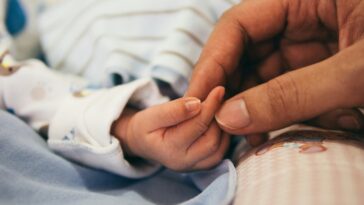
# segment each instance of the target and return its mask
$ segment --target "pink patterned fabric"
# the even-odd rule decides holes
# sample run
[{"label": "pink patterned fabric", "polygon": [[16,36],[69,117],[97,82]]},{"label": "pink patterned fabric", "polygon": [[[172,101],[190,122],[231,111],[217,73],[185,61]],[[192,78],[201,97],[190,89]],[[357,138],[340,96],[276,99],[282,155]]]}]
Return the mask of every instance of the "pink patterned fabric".
[{"label": "pink patterned fabric", "polygon": [[362,136],[357,135],[318,131],[298,131],[283,134],[278,137],[271,140],[266,144],[243,155],[237,165],[238,179],[238,186],[234,204],[252,204],[256,205],[277,204],[283,205],[294,204],[347,204],[354,205],[364,204],[364,145]]}]

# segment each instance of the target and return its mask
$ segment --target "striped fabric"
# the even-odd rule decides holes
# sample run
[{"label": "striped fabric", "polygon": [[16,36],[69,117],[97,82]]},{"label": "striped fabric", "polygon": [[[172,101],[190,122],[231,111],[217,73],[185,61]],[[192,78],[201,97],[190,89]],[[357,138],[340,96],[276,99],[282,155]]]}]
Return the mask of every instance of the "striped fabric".
[{"label": "striped fabric", "polygon": [[140,77],[152,77],[169,83],[179,95],[183,94],[187,86],[188,79],[206,41],[220,15],[238,1],[230,0],[152,0],[85,0],[79,1],[68,0],[64,1],[48,1],[48,6],[40,16],[39,25],[42,44],[51,67],[67,72],[85,76],[97,85],[110,85],[110,74],[117,74],[121,76],[124,83]]},{"label": "striped fabric", "polygon": [[[305,204],[321,204],[340,205],[345,204],[356,205],[363,204],[364,198],[363,194],[364,186],[364,149],[363,138],[342,138],[338,139],[334,138],[328,138],[326,132],[314,132],[309,135],[305,134],[293,134],[293,138],[281,136],[277,138],[280,143],[272,142],[264,147],[259,148],[242,157],[237,167],[238,179],[238,185],[234,204],[276,205]],[[308,150],[304,148],[307,144],[311,144]]]}]

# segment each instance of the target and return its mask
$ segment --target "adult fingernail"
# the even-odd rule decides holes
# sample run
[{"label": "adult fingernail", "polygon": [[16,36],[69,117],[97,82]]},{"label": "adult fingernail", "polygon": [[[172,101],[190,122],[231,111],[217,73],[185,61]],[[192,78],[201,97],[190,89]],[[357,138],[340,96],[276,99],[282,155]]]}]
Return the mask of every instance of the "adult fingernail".
[{"label": "adult fingernail", "polygon": [[185,106],[188,112],[193,112],[199,110],[201,106],[201,101],[199,99],[195,98],[188,98],[187,100],[186,98],[185,105]]},{"label": "adult fingernail", "polygon": [[360,125],[359,121],[354,117],[349,115],[344,115],[339,118],[337,122],[340,127],[344,129],[351,130],[359,130],[361,126]]},{"label": "adult fingernail", "polygon": [[221,125],[227,128],[232,129],[237,129],[245,127],[249,125],[251,121],[250,120],[249,112],[248,111],[245,103],[244,100],[240,99],[239,100],[235,100],[230,102],[225,103],[217,113],[215,117],[217,122]]}]

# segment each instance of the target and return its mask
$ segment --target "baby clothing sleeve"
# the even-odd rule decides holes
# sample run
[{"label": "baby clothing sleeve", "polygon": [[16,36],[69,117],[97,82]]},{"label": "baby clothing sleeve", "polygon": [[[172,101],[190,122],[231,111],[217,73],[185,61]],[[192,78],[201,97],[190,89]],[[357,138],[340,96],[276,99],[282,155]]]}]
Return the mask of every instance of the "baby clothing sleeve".
[{"label": "baby clothing sleeve", "polygon": [[127,177],[136,178],[148,176],[159,169],[159,165],[147,162],[134,165],[125,159],[124,154],[118,140],[110,134],[111,125],[121,114],[126,105],[130,103],[138,107],[148,107],[168,100],[159,94],[157,86],[149,79],[142,79],[123,85],[108,89],[90,90],[84,89],[87,84],[84,80],[73,76],[64,75],[51,71],[41,61],[32,60],[24,62],[15,66],[7,66],[6,62],[10,62],[10,57],[6,56],[0,69],[0,92],[1,96],[0,106],[11,111],[37,130],[48,127],[48,143],[50,148],[63,156],[80,163]]},{"label": "baby clothing sleeve", "polygon": [[[158,165],[152,163],[148,163],[132,166],[124,157],[119,141],[114,137],[110,135],[110,128],[113,121],[119,117],[128,102],[132,102],[137,105],[142,107],[151,105],[160,100],[158,97],[152,96],[157,87],[149,80],[143,79],[122,86],[118,86],[110,89],[97,91],[91,94],[85,93],[79,93],[75,96],[68,97],[50,122],[49,133],[50,138],[48,141],[49,146],[60,154],[76,161],[84,163],[90,166],[106,170],[114,173],[133,178],[143,177],[155,172],[159,169]],[[147,102],[141,99],[148,99]]]}]

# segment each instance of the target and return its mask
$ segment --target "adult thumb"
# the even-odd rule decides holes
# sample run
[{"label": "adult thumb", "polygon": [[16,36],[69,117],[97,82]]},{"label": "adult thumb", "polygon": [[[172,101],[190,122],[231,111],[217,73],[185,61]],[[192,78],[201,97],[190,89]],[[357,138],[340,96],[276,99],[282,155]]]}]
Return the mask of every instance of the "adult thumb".
[{"label": "adult thumb", "polygon": [[350,108],[356,106],[362,102],[356,98],[361,93],[354,93],[361,86],[357,83],[363,84],[363,68],[357,65],[364,63],[357,60],[360,59],[343,53],[316,64],[287,73],[276,78],[268,82],[241,93],[225,102],[217,113],[215,117],[221,128],[227,132],[233,134],[251,134],[267,132],[281,128],[299,122],[310,119],[323,113],[339,108]]}]

